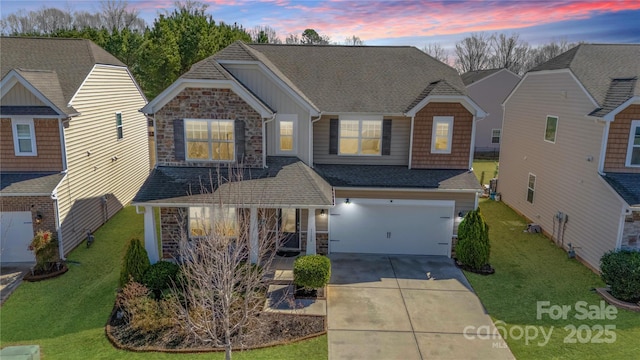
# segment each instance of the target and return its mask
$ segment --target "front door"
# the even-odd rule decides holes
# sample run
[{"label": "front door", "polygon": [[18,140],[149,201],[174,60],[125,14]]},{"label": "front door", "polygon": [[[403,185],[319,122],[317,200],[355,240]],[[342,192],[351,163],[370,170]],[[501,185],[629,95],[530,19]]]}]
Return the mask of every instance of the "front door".
[{"label": "front door", "polygon": [[283,237],[282,242],[282,248],[294,249],[298,250],[300,249],[299,228],[299,220],[298,213],[297,209],[293,208],[284,208],[280,209],[279,226],[281,233]]}]

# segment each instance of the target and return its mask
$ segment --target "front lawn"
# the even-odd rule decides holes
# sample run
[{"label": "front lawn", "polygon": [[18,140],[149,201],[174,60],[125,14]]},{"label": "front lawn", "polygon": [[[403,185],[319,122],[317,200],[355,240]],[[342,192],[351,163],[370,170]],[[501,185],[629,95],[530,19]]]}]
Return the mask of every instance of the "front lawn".
[{"label": "front lawn", "polygon": [[[466,272],[465,274],[498,327],[504,327],[502,322],[506,323],[507,335],[506,341],[517,359],[626,359],[637,358],[640,335],[640,313],[618,310],[616,315],[608,316],[599,310],[591,313],[596,319],[579,319],[583,308],[592,305],[600,306],[601,298],[591,289],[604,286],[599,277],[576,260],[568,259],[567,254],[542,235],[525,233],[526,221],[502,203],[481,199],[480,207],[490,227],[491,263],[496,270],[495,275],[483,276]],[[566,318],[553,319],[541,310],[541,319],[537,319],[539,304],[541,309],[560,309],[552,306],[569,306]],[[552,332],[548,344],[543,340],[542,329],[546,333]],[[529,333],[528,344],[521,332]],[[536,303],[547,300],[548,304]]]},{"label": "front lawn", "polygon": [[[188,354],[134,353],[117,350],[110,344],[105,335],[104,328],[114,303],[121,261],[128,240],[133,237],[143,238],[143,216],[135,213],[135,208],[129,207],[122,210],[96,232],[94,245],[88,249],[82,244],[68,256],[69,272],[58,278],[36,283],[22,283],[0,309],[0,347],[22,344],[39,344],[44,358],[49,359],[189,359],[193,358],[224,359],[224,352],[213,354]],[[233,356],[237,359],[327,359],[328,350],[326,335],[290,345],[245,352],[234,352]]]}]

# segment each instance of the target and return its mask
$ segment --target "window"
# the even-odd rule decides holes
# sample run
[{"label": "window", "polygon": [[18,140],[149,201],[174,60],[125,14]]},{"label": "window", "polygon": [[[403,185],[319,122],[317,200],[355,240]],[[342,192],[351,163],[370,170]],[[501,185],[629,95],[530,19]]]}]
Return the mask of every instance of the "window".
[{"label": "window", "polygon": [[119,112],[118,112],[114,115],[116,115],[116,123],[117,135],[117,139],[119,140],[123,138],[123,131],[122,118],[122,114]]},{"label": "window", "polygon": [[297,115],[280,114],[277,116],[278,120],[277,124],[278,128],[277,130],[278,134],[278,153],[292,153],[296,151],[295,135],[296,131]]},{"label": "window", "polygon": [[545,132],[544,140],[548,142],[555,143],[556,139],[557,128],[558,122],[558,118],[554,116],[547,116]]},{"label": "window", "polygon": [[536,176],[533,174],[529,173],[528,181],[527,196],[527,202],[534,204],[533,203],[535,190]]},{"label": "window", "polygon": [[340,119],[339,134],[339,154],[344,155],[381,155],[382,119],[369,120],[367,119],[360,120],[350,119]]},{"label": "window", "polygon": [[221,161],[234,161],[235,138],[234,133],[234,120],[185,120],[186,156],[188,160]]},{"label": "window", "polygon": [[34,122],[33,119],[12,119],[14,148],[16,156],[37,156]]},{"label": "window", "polygon": [[501,133],[501,129],[492,129],[491,142],[493,144],[498,144],[500,143]]},{"label": "window", "polygon": [[631,128],[629,138],[629,142],[628,149],[627,153],[626,166],[640,166],[640,120],[633,120],[631,124]]},{"label": "window", "polygon": [[449,154],[451,153],[453,122],[454,118],[451,116],[434,116],[433,119],[432,142],[431,147],[431,153],[440,153]]},{"label": "window", "polygon": [[218,236],[233,237],[238,235],[238,220],[236,208],[232,207],[189,207],[189,232],[190,238],[204,237],[213,234]]}]

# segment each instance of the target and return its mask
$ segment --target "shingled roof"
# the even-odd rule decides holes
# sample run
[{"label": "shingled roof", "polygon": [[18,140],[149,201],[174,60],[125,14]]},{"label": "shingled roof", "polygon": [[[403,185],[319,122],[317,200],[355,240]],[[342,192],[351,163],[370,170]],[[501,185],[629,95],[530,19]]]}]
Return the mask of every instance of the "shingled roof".
[{"label": "shingled roof", "polygon": [[15,195],[25,195],[42,196],[51,195],[53,191],[64,177],[64,173],[46,172],[29,172],[25,173],[9,172],[0,173],[0,194],[4,196]]},{"label": "shingled roof", "polygon": [[640,82],[635,81],[640,75],[640,44],[581,44],[531,70],[531,72],[565,69],[570,69],[576,77],[598,104],[599,109],[595,109],[592,115],[603,117],[629,99],[634,96],[640,96]]},{"label": "shingled roof", "polygon": [[495,68],[497,69],[476,70],[467,72],[461,75],[462,80],[465,86],[467,86],[471,84],[481,80],[504,69],[502,68]]},{"label": "shingled roof", "polygon": [[623,199],[629,205],[633,207],[640,207],[640,173],[608,173],[602,176],[607,182]]},{"label": "shingled roof", "polygon": [[76,111],[66,107],[78,89],[96,64],[112,65],[125,67],[126,65],[112,55],[89,40],[85,39],[45,38],[12,37],[0,37],[0,77],[4,78],[11,70],[15,70],[59,108],[64,111]]}]

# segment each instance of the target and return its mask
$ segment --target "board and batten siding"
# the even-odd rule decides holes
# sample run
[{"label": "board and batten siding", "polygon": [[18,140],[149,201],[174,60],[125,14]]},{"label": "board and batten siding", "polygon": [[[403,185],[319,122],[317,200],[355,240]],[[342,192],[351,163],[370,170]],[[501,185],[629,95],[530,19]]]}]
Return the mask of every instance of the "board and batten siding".
[{"label": "board and batten siding", "polygon": [[330,120],[340,118],[337,116],[325,115],[318,121],[313,124],[313,153],[314,163],[321,164],[346,164],[369,165],[403,165],[407,166],[409,161],[409,150],[411,127],[411,119],[407,117],[402,117],[384,116],[383,119],[391,119],[391,132],[390,155],[370,156],[353,156],[330,154]]},{"label": "board and batten siding", "polygon": [[[565,247],[570,242],[576,249],[576,254],[594,268],[598,270],[600,257],[606,252],[615,249],[623,204],[610,187],[598,176],[598,165],[604,124],[585,117],[595,107],[569,73],[529,74],[505,104],[503,128],[503,142],[501,146],[498,190],[502,195],[502,200],[531,221],[540,225],[544,231],[550,234],[554,233],[554,216],[559,212],[569,215],[563,240]],[[544,141],[547,114],[557,116],[558,120],[555,144]],[[535,174],[536,180],[533,204],[527,202],[528,173]]]},{"label": "board and batten siding", "polygon": [[[96,65],[75,96],[72,104],[82,115],[71,119],[65,131],[68,171],[66,178],[59,186],[57,190],[64,250],[66,254],[86,238],[86,232],[95,230],[124,206],[130,202],[145,180],[149,172],[149,156],[147,138],[147,119],[139,111],[146,103],[126,69],[119,67]],[[122,112],[123,138],[118,141],[116,126],[116,112]]]},{"label": "board and batten siding", "polygon": [[[225,64],[225,68],[230,72],[244,85],[279,114],[297,114],[297,154],[293,154],[310,166],[310,146],[309,142],[310,120],[310,115],[309,110],[303,107],[278,85],[258,68],[258,65],[245,65],[235,64],[229,65]],[[277,151],[277,142],[276,125],[275,120],[267,123],[266,128],[267,138],[266,147],[268,156],[275,156],[280,155]]]},{"label": "board and batten siding", "polygon": [[476,196],[476,192],[458,192],[426,191],[421,191],[383,190],[379,191],[375,190],[359,190],[355,187],[353,190],[349,189],[341,189],[335,191],[335,198],[348,198],[352,199],[356,198],[377,199],[417,200],[451,200],[455,201],[455,214],[461,212],[465,213],[475,208]]},{"label": "board and batten siding", "polygon": [[18,81],[2,98],[2,105],[5,106],[47,106],[31,92],[20,83]]}]

